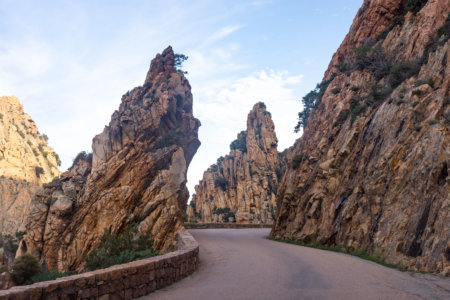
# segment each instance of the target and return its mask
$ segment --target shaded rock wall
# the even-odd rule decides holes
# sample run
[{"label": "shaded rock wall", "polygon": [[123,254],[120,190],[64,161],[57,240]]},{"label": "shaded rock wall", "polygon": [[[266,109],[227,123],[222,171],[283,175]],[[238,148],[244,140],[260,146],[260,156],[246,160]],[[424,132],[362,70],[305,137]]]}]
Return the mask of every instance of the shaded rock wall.
[{"label": "shaded rock wall", "polygon": [[[403,264],[415,270],[450,273],[450,197],[449,178],[450,70],[450,43],[446,34],[439,30],[450,13],[450,2],[445,0],[428,1],[415,15],[412,11],[404,14],[405,1],[397,0],[365,1],[341,46],[335,54],[323,80],[330,80],[320,103],[310,116],[302,137],[294,145],[293,154],[300,162],[296,168],[290,167],[284,175],[277,195],[278,211],[271,235],[278,238],[291,238],[305,242],[315,242],[355,249],[365,250],[390,262]],[[381,50],[383,55],[358,68],[346,68],[341,64],[349,61],[349,57],[356,56],[354,48],[362,45]],[[389,62],[385,70],[380,62]],[[411,71],[416,65],[418,70]]]}]

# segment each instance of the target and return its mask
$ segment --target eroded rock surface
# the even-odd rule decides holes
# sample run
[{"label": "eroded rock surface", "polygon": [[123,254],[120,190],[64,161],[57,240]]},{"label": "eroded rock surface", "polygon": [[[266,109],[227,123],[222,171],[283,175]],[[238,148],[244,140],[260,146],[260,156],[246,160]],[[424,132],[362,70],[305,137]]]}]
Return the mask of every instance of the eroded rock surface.
[{"label": "eroded rock surface", "polygon": [[49,268],[63,271],[82,268],[82,259],[99,241],[99,237],[105,232],[122,232],[129,224],[137,223],[140,234],[150,232],[155,240],[154,249],[164,251],[175,249],[177,231],[183,228],[183,210],[188,198],[188,191],[186,187],[186,174],[188,166],[200,143],[197,134],[200,122],[193,117],[191,88],[183,73],[175,69],[173,49],[169,47],[152,60],[144,85],[133,89],[124,95],[119,109],[113,113],[110,124],[105,127],[104,131],[93,139],[93,161],[81,161],[37,193],[33,201],[32,210],[28,217],[27,233],[17,253],[29,252],[37,257],[45,259]]},{"label": "eroded rock surface", "polygon": [[50,181],[56,176],[60,174],[58,168],[59,158],[52,148],[47,145],[47,139],[46,135],[40,134],[35,123],[28,114],[24,113],[23,107],[18,98],[14,96],[4,96],[0,98],[0,233],[14,236],[17,231],[23,231],[25,228],[25,218],[28,212],[32,197],[42,184]]},{"label": "eroded rock surface", "polygon": [[[295,168],[291,166],[284,175],[278,193],[278,211],[271,235],[278,238],[291,238],[305,242],[315,242],[366,251],[389,262],[403,264],[411,269],[450,274],[450,197],[449,178],[450,70],[450,43],[444,29],[438,30],[449,16],[450,2],[446,0],[429,1],[416,13],[403,14],[405,1],[397,0],[364,1],[346,38],[334,56],[323,81],[330,80],[320,104],[309,117],[304,133],[294,146],[293,154],[299,163]],[[343,64],[355,48],[364,44],[374,50],[379,45],[384,53],[371,63],[370,68],[363,65],[358,69],[346,69]],[[386,70],[382,64],[388,60],[392,64]],[[410,72],[417,65],[417,71]]]},{"label": "eroded rock surface", "polygon": [[[278,143],[270,113],[266,109],[265,104],[260,102],[255,104],[247,119],[247,130],[239,133],[237,139],[230,146],[231,150],[229,155],[219,158],[217,162],[205,171],[202,179],[195,188],[196,194],[192,196],[195,203],[195,210],[198,214],[201,222],[222,222],[253,223],[272,223],[276,208],[276,202],[275,197],[284,165],[277,150]],[[187,215],[190,220],[195,219],[193,210],[188,208]]]}]

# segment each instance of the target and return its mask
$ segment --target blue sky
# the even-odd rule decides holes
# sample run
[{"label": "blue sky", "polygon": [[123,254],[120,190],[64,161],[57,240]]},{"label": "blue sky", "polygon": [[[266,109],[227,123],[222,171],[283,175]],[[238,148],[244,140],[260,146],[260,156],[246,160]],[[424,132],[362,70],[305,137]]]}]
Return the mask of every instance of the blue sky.
[{"label": "blue sky", "polygon": [[328,1],[279,0],[227,1],[98,1],[20,1],[0,0],[0,95],[17,95],[22,102],[25,110],[36,122],[41,132],[49,135],[49,142],[61,156],[63,163],[62,170],[67,169],[78,152],[91,149],[92,138],[103,130],[114,110],[118,108],[122,94],[143,83],[151,58],[171,44],[175,52],[187,54],[190,59],[184,64],[194,97],[194,114],[202,123],[199,133],[202,144],[192,162],[188,174],[188,187],[192,193],[204,170],[220,156],[228,153],[230,143],[246,125],[246,117],[255,102],[264,101],[273,117],[279,142],[279,152],[291,145],[301,134],[293,134],[297,113],[301,109],[300,98],[320,82],[332,55],[337,49],[348,31],[362,0]]}]

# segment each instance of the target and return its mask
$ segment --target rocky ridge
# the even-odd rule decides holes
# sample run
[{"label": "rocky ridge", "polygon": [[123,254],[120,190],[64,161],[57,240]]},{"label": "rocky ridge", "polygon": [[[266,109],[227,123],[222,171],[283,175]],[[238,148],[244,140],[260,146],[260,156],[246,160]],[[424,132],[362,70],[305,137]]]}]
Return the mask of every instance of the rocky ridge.
[{"label": "rocky ridge", "polygon": [[290,238],[308,243],[313,242],[356,250],[364,250],[391,263],[404,265],[411,269],[446,274],[450,274],[450,192],[448,170],[449,166],[450,82],[450,64],[449,19],[450,2],[445,0],[420,1],[382,0],[371,1],[366,0],[356,16],[347,36],[333,57],[320,89],[315,107],[309,116],[303,135],[294,146],[292,163],[284,175],[277,196],[278,211],[271,235],[277,238]]},{"label": "rocky ridge", "polygon": [[193,201],[195,209],[188,207],[187,214],[188,220],[194,220],[197,212],[200,222],[227,222],[248,223],[272,223],[276,208],[275,196],[284,165],[277,150],[278,141],[274,129],[274,124],[264,103],[260,102],[255,104],[253,108],[248,115],[247,124],[247,130],[239,133],[236,140],[230,144],[231,152],[224,157],[220,157],[217,162],[205,171],[202,179],[196,187]]},{"label": "rocky ridge", "polygon": [[29,115],[24,112],[23,107],[18,98],[14,96],[4,96],[0,98],[0,233],[14,236],[17,231],[21,231],[25,229],[25,217],[29,209],[32,197],[42,184],[50,181],[56,176],[60,174],[58,167],[60,164],[59,157],[47,143],[48,137],[44,134],[40,134],[35,123]]},{"label": "rocky ridge", "polygon": [[186,172],[192,158],[200,144],[197,135],[200,122],[193,117],[191,88],[183,73],[175,68],[175,56],[170,46],[153,59],[143,86],[135,88],[123,95],[120,107],[112,116],[109,124],[102,133],[94,137],[92,146],[93,152],[92,157],[87,156],[66,172],[38,192],[33,200],[31,212],[28,216],[27,233],[20,245],[18,255],[28,252],[41,259],[45,260],[49,268],[64,271],[83,268],[83,257],[98,244],[99,239],[104,232],[121,232],[132,224],[137,224],[139,234],[151,233],[154,239],[154,249],[165,252],[175,249],[177,231],[183,229],[183,210],[189,196],[186,186]]}]

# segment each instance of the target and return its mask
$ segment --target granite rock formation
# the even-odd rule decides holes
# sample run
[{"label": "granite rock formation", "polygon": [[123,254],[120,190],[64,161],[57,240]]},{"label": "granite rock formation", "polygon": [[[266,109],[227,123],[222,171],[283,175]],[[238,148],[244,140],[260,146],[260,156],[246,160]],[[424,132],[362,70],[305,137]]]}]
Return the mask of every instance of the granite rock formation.
[{"label": "granite rock formation", "polygon": [[42,184],[51,181],[54,177],[59,175],[58,165],[60,164],[59,158],[52,148],[47,145],[47,136],[40,134],[35,123],[28,114],[24,113],[23,107],[18,98],[14,96],[4,96],[0,98],[0,233],[14,236],[17,231],[21,231],[25,229],[25,218],[29,209],[32,197]]},{"label": "granite rock formation", "polygon": [[[238,134],[237,139],[230,144],[230,154],[220,158],[211,166],[205,171],[202,179],[195,188],[195,193],[192,200],[195,204],[195,210],[200,216],[200,222],[225,222],[250,223],[273,223],[276,207],[276,193],[284,164],[280,158],[277,149],[278,141],[274,129],[274,124],[263,102],[258,102],[248,115],[247,124],[247,130]],[[189,211],[188,216],[192,217],[193,212]]]},{"label": "granite rock formation", "polygon": [[140,233],[151,233],[154,239],[154,248],[163,252],[175,249],[177,231],[183,229],[183,210],[189,195],[186,186],[186,174],[188,166],[200,143],[197,137],[200,122],[193,117],[192,108],[193,101],[190,86],[183,73],[175,68],[173,48],[169,47],[153,59],[143,86],[132,89],[124,95],[119,109],[113,113],[111,120],[102,133],[94,137],[92,147],[92,159],[88,156],[37,193],[33,201],[27,224],[27,233],[20,245],[18,255],[28,252],[41,259],[45,259],[49,268],[64,271],[83,268],[83,257],[98,244],[99,239],[104,232],[123,232],[130,224],[137,224]]},{"label": "granite rock formation", "polygon": [[[450,274],[450,192],[449,161],[450,87],[450,4],[449,0],[417,1],[387,0],[365,0],[344,41],[333,57],[324,78],[315,107],[309,115],[303,135],[294,145],[292,163],[283,176],[277,199],[278,209],[271,235],[277,238],[291,238],[308,243],[312,242],[358,250],[365,250],[391,263],[405,265],[411,269],[446,274]],[[404,7],[414,2],[416,7]]]}]

